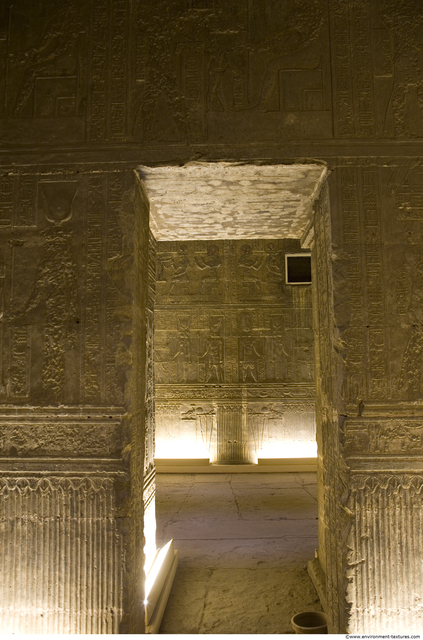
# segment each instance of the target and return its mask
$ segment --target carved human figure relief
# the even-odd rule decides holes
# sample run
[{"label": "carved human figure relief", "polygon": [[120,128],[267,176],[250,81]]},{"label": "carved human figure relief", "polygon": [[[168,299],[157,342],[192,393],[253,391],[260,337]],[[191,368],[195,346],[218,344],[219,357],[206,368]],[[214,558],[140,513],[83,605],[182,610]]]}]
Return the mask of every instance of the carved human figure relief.
[{"label": "carved human figure relief", "polygon": [[177,376],[178,382],[186,383],[188,380],[188,375],[192,361],[192,344],[190,331],[191,321],[191,317],[178,317],[179,330],[174,347],[174,351],[172,358],[177,364]]},{"label": "carved human figure relief", "polygon": [[[156,62],[146,69],[143,81],[143,89],[140,103],[136,112],[133,130],[135,136],[147,142],[154,140],[188,140],[188,133],[186,105],[178,84],[178,80],[174,67],[174,47],[172,35],[178,30],[178,21],[169,22],[169,6],[163,0],[159,0],[147,13],[141,5],[137,17],[138,37],[147,44],[150,57]],[[168,38],[157,38],[157,32],[170,34]]]},{"label": "carved human figure relief", "polygon": [[71,235],[56,228],[51,228],[42,232],[45,239],[44,255],[37,267],[35,285],[32,292],[23,307],[13,315],[16,322],[39,322],[39,316],[44,324],[44,357],[42,377],[42,386],[45,392],[54,399],[61,399],[64,391],[66,370],[65,359],[66,352],[75,347],[77,321],[77,267],[71,251]]},{"label": "carved human figure relief", "polygon": [[171,374],[168,362],[163,362],[155,360],[154,366],[155,382],[158,384],[169,383]]},{"label": "carved human figure relief", "polygon": [[210,317],[210,331],[205,343],[205,352],[201,355],[201,359],[205,362],[205,382],[223,382],[223,364],[224,342],[222,334],[223,332],[223,325],[224,319],[221,317]]},{"label": "carved human figure relief", "polygon": [[219,252],[219,246],[214,244],[209,244],[207,247],[207,254],[205,257],[199,256],[195,256],[194,259],[196,265],[203,273],[201,277],[201,281],[197,293],[200,294],[212,294],[217,293],[219,285],[219,267],[221,266],[222,262]]},{"label": "carved human figure relief", "polygon": [[[50,18],[41,31],[40,36],[24,49],[8,52],[8,74],[12,77],[21,78],[13,106],[12,97],[7,96],[9,110],[16,116],[26,115],[38,117],[52,117],[77,116],[77,104],[82,36],[88,27],[84,23],[84,12],[71,1],[56,6]],[[11,24],[20,17],[14,14],[15,7],[10,7],[9,20]],[[8,82],[9,86],[13,86],[14,82]]]},{"label": "carved human figure relief", "polygon": [[287,332],[285,336],[276,336],[269,339],[270,347],[269,360],[267,364],[267,367],[269,378],[280,381],[287,381],[292,375],[292,353],[289,353],[291,337]]},{"label": "carved human figure relief", "polygon": [[[246,28],[239,25],[237,31],[237,44],[230,50],[223,50],[218,40],[210,42],[211,58],[208,100],[212,111],[235,111],[254,110],[271,111],[290,108],[283,101],[287,92],[283,74],[286,71],[300,73],[304,70],[308,73],[304,93],[312,86],[309,77],[317,67],[316,77],[321,72],[318,68],[320,61],[318,57],[296,55],[294,62],[292,57],[313,44],[320,36],[324,20],[324,14],[320,2],[307,0],[296,0],[291,3],[279,3],[276,14],[272,16],[272,8],[268,4],[267,11],[258,13],[251,4],[249,8],[248,22],[261,22],[257,30],[263,34],[261,38],[252,40],[243,36]],[[300,105],[300,109],[313,110],[314,106],[308,103]],[[321,106],[321,97],[315,88],[315,97]],[[260,73],[253,73],[260,63]]]},{"label": "carved human figure relief", "polygon": [[245,244],[240,247],[240,254],[238,260],[238,267],[241,277],[241,286],[244,293],[253,295],[262,292],[261,280],[258,274],[263,262],[263,256],[254,256],[251,245]]},{"label": "carved human figure relief", "polygon": [[279,289],[284,283],[284,274],[285,270],[284,265],[284,253],[281,251],[277,251],[277,247],[274,241],[266,244],[266,250],[267,254],[265,260],[265,276],[264,281],[270,293],[274,293],[275,289]]},{"label": "carved human figure relief", "polygon": [[263,359],[264,355],[261,349],[261,340],[251,336],[247,336],[240,339],[240,369],[242,382],[259,382],[259,362]]},{"label": "carved human figure relief", "polygon": [[187,254],[188,246],[183,243],[179,245],[179,253],[175,256],[167,258],[162,258],[162,264],[169,269],[170,274],[168,278],[169,284],[169,294],[176,295],[187,294],[189,290],[190,278],[188,272],[188,268],[190,265],[190,261]]}]

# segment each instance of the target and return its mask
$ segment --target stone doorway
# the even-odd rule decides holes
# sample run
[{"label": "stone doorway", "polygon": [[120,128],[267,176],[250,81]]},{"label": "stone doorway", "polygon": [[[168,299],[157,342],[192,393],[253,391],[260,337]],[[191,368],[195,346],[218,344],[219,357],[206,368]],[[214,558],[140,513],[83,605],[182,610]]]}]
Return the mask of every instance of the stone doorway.
[{"label": "stone doorway", "polygon": [[[162,472],[161,463],[185,464],[174,470],[192,473],[198,470],[194,465],[204,465],[200,472],[216,471],[243,466],[249,470],[273,471],[268,465],[285,459],[294,464],[289,470],[312,470],[297,465],[316,458],[314,355],[311,284],[304,275],[304,262],[310,259],[310,241],[315,203],[328,174],[324,165],[276,165],[213,163],[193,163],[182,167],[139,168],[145,199],[150,212],[151,247],[156,259],[154,330],[156,469]],[[288,255],[301,264],[301,274],[288,273]],[[267,466],[258,469],[263,460]]]},{"label": "stone doorway", "polygon": [[279,165],[225,163],[191,163],[182,167],[140,167],[139,171],[149,201],[151,229],[156,241],[157,270],[155,307],[156,451],[157,464],[166,459],[200,460],[220,464],[258,464],[261,460],[293,458],[315,459],[314,367],[311,286],[303,282],[303,276],[293,283],[288,281],[286,267],[288,256],[309,256],[309,230],[312,222],[313,206],[328,171],[321,164]]}]

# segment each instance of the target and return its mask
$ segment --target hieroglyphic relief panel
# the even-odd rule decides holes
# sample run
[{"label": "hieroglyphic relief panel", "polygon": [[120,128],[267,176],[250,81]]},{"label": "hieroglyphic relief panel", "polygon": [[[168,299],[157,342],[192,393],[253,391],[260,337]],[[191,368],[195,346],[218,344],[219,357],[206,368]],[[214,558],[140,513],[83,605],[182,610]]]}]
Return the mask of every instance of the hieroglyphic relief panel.
[{"label": "hieroglyphic relief panel", "polygon": [[[316,210],[315,245],[317,284],[316,292],[317,390],[318,443],[321,451],[321,473],[325,494],[319,518],[319,558],[326,574],[327,593],[333,628],[357,629],[399,629],[398,607],[411,612],[417,612],[415,599],[402,593],[419,578],[401,576],[400,561],[390,562],[385,555],[392,552],[392,558],[407,558],[402,566],[414,566],[414,534],[401,537],[391,526],[403,527],[419,508],[420,479],[417,484],[403,473],[421,468],[422,446],[421,399],[422,395],[421,338],[421,259],[423,243],[420,196],[420,163],[413,161],[394,162],[360,159],[341,162],[329,181],[331,190],[331,228],[324,225],[324,209]],[[347,610],[338,599],[339,576],[352,606]],[[370,558],[380,557],[380,569],[374,573]],[[333,319],[326,309],[327,301],[333,300]],[[396,470],[397,477],[379,478],[390,470]],[[365,472],[365,486],[360,484]],[[374,601],[382,603],[375,608]],[[337,540],[341,541],[336,553]]]},{"label": "hieroglyphic relief panel", "polygon": [[[155,2],[146,12],[144,3],[139,3],[134,12],[133,33],[135,58],[132,85],[132,136],[146,143],[205,142],[235,141],[237,137],[256,139],[323,137],[332,137],[332,128],[327,11],[326,0],[299,0],[294,3],[267,0],[265,9],[250,3],[239,3],[229,10],[222,0],[198,4],[179,0]],[[169,34],[167,38],[157,38],[157,31]]]},{"label": "hieroglyphic relief panel", "polygon": [[[353,0],[266,0],[264,7],[243,1],[229,11],[223,0],[198,4],[181,0],[130,3],[126,0],[92,0],[88,3],[72,0],[61,7],[51,0],[45,0],[42,11],[22,0],[6,0],[0,8],[0,132],[5,143],[48,144],[89,142],[115,144],[129,139],[162,145],[180,143],[236,143],[247,140],[358,138],[422,138],[422,73],[421,18],[418,0],[364,2]],[[167,38],[156,37],[158,33],[167,33]]]},{"label": "hieroglyphic relief panel", "polygon": [[421,183],[422,167],[420,161],[406,161],[399,164],[394,163],[388,168],[381,170],[387,187],[385,206],[390,213],[390,223],[387,230],[387,263],[390,268],[390,274],[395,284],[389,292],[391,313],[390,322],[391,327],[390,334],[391,351],[390,356],[392,376],[392,397],[413,401],[420,399],[423,392],[423,369],[421,364],[423,351],[422,326],[422,301],[423,297],[422,282],[423,264],[422,260],[423,242],[423,212]]},{"label": "hieroglyphic relief panel", "polygon": [[313,364],[311,318],[311,294],[309,285],[291,286],[285,283],[285,253],[300,251],[299,242],[294,240],[254,241],[249,244],[242,242],[158,242],[158,266],[155,343],[156,379],[157,383],[246,382],[282,381],[313,382]]},{"label": "hieroglyphic relief panel", "polygon": [[115,325],[119,324],[118,307],[128,303],[127,293],[119,286],[125,280],[120,210],[128,179],[127,174],[118,171],[89,173],[80,166],[66,169],[52,168],[42,172],[27,173],[24,169],[4,169],[1,174],[3,223],[0,228],[1,258],[0,282],[2,319],[0,329],[2,358],[0,394],[9,401],[35,400],[39,398],[52,403],[123,403],[123,389],[116,366],[116,355],[119,349],[120,337]]},{"label": "hieroglyphic relief panel", "polygon": [[421,113],[423,78],[423,50],[420,32],[422,24],[421,8],[419,2],[377,0],[371,3],[353,0],[329,0],[329,11],[331,30],[331,51],[334,97],[334,122],[335,136],[342,138],[364,137],[377,138],[414,138],[423,136],[423,122]]},{"label": "hieroglyphic relief panel", "polygon": [[[150,414],[149,433],[153,434],[153,406],[144,397],[130,401],[136,420],[136,431],[127,426],[133,415],[128,411],[128,386],[144,374],[146,345],[133,364],[135,332],[146,341],[147,329],[139,331],[133,316],[146,312],[147,296],[134,290],[135,257],[149,254],[147,241],[139,234],[135,251],[135,221],[144,227],[148,241],[148,216],[139,210],[135,216],[134,173],[106,165],[80,165],[34,167],[15,166],[1,170],[3,224],[0,229],[1,371],[0,453],[5,484],[9,523],[2,532],[1,543],[10,564],[4,570],[8,574],[6,610],[2,610],[2,630],[10,625],[11,631],[82,632],[116,632],[129,630],[131,615],[139,620],[132,628],[143,629],[139,611],[131,612],[127,587],[132,566],[143,567],[143,530],[138,515],[143,509],[143,464],[139,466],[140,481],[129,480],[127,452],[152,450],[153,445],[144,446],[144,417],[146,405]],[[43,571],[53,586],[49,593],[35,602],[28,591],[22,592],[19,585],[25,582],[42,595]],[[146,508],[154,503],[154,472],[150,477]],[[130,520],[129,499],[137,502],[136,525]],[[149,366],[152,370],[152,324],[149,333]],[[40,486],[30,474],[39,472],[44,478]],[[71,484],[74,475],[83,491]],[[17,613],[12,620],[9,615],[11,607]],[[148,281],[147,267],[141,275]]]},{"label": "hieroglyphic relief panel", "polygon": [[124,140],[126,136],[127,82],[128,33],[129,9],[127,0],[92,0],[91,25],[92,23],[90,60],[91,72],[91,80],[88,104],[87,125],[87,139],[94,142],[106,141],[113,142]]},{"label": "hieroglyphic relief panel", "polygon": [[72,0],[64,5],[46,1],[42,11],[22,0],[16,2],[3,2],[1,9],[1,51],[2,81],[0,87],[0,129],[4,143],[20,142],[41,144],[90,141],[95,142],[108,141],[114,143],[126,138],[127,82],[127,65],[129,38],[129,3],[125,0],[93,0],[87,4]]},{"label": "hieroglyphic relief panel", "polygon": [[[301,252],[299,241],[291,240],[161,242],[157,243],[157,295],[155,313],[155,370],[157,401],[157,452],[167,448],[162,440],[172,440],[170,422],[162,417],[166,411],[165,398],[178,398],[192,404],[192,437],[193,447],[208,453],[213,461],[221,458],[227,460],[258,459],[251,431],[254,420],[247,411],[252,398],[282,397],[288,388],[300,397],[310,397],[307,393],[313,390],[314,364],[310,285],[289,286],[285,282],[285,254]],[[207,393],[207,397],[218,403],[213,412],[217,433],[209,450],[202,447],[196,435],[204,408],[203,403],[195,404],[200,384]],[[173,417],[175,425],[180,422],[187,434],[188,417],[182,417],[188,409],[178,409]],[[227,435],[232,419],[234,431],[232,438]],[[310,432],[310,440],[314,439],[313,426]]]},{"label": "hieroglyphic relief panel", "polygon": [[341,342],[340,347],[349,374],[344,378],[343,396],[348,405],[357,407],[361,401],[385,398],[389,399],[416,400],[421,396],[423,376],[420,360],[422,342],[419,330],[421,322],[421,285],[423,233],[420,177],[422,173],[420,163],[415,161],[393,162],[387,166],[381,161],[360,159],[341,162],[336,172],[336,188],[332,189],[331,196],[337,210],[332,256],[332,269],[335,297],[335,316]]},{"label": "hieroglyphic relief panel", "polygon": [[[385,1],[327,0],[268,0],[259,7],[244,1],[229,11],[223,0],[197,4],[183,0],[131,3],[127,0],[73,0],[60,7],[52,0],[44,0],[42,12],[24,0],[5,0],[0,8],[0,131],[3,142],[47,145],[83,142],[117,144],[130,139],[148,144],[203,143],[215,144],[294,139],[301,140],[337,138],[419,138],[423,135],[421,14],[418,0]],[[156,37],[158,33],[167,33],[167,38]]]},{"label": "hieroglyphic relief panel", "polygon": [[382,236],[380,213],[379,175],[376,166],[349,160],[336,171],[336,187],[332,189],[331,196],[337,210],[342,212],[333,241],[331,270],[333,281],[335,319],[339,351],[342,355],[348,370],[343,382],[342,395],[346,401],[356,405],[364,398],[377,397],[386,382],[384,321],[385,305],[382,290],[386,276],[383,266],[380,244]]}]

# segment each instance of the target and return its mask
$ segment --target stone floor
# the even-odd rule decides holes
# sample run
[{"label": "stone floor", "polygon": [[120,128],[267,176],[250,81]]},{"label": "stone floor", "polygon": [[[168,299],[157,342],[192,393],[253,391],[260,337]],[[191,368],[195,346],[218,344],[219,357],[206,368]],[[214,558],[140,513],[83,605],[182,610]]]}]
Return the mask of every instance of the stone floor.
[{"label": "stone floor", "polygon": [[254,634],[258,633],[281,634],[293,633],[289,620],[295,613],[306,610],[321,610],[320,602],[306,569],[307,562],[314,557],[314,551],[317,546],[316,473],[285,473],[239,474],[199,474],[193,475],[159,474],[157,478],[157,539],[159,547],[173,537],[179,556],[179,565],[160,630],[161,634]]}]

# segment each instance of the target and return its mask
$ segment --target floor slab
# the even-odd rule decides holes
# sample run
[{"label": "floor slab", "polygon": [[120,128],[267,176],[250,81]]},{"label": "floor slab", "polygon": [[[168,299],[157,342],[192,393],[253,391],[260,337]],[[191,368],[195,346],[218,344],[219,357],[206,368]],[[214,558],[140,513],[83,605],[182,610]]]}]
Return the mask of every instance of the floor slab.
[{"label": "floor slab", "polygon": [[290,623],[291,616],[303,610],[321,610],[321,606],[306,569],[307,562],[314,557],[314,551],[317,546],[317,520],[316,473],[237,474],[159,475],[157,479],[157,535],[159,547],[173,537],[179,556],[179,565],[160,630],[161,634],[220,634],[293,633]]}]

